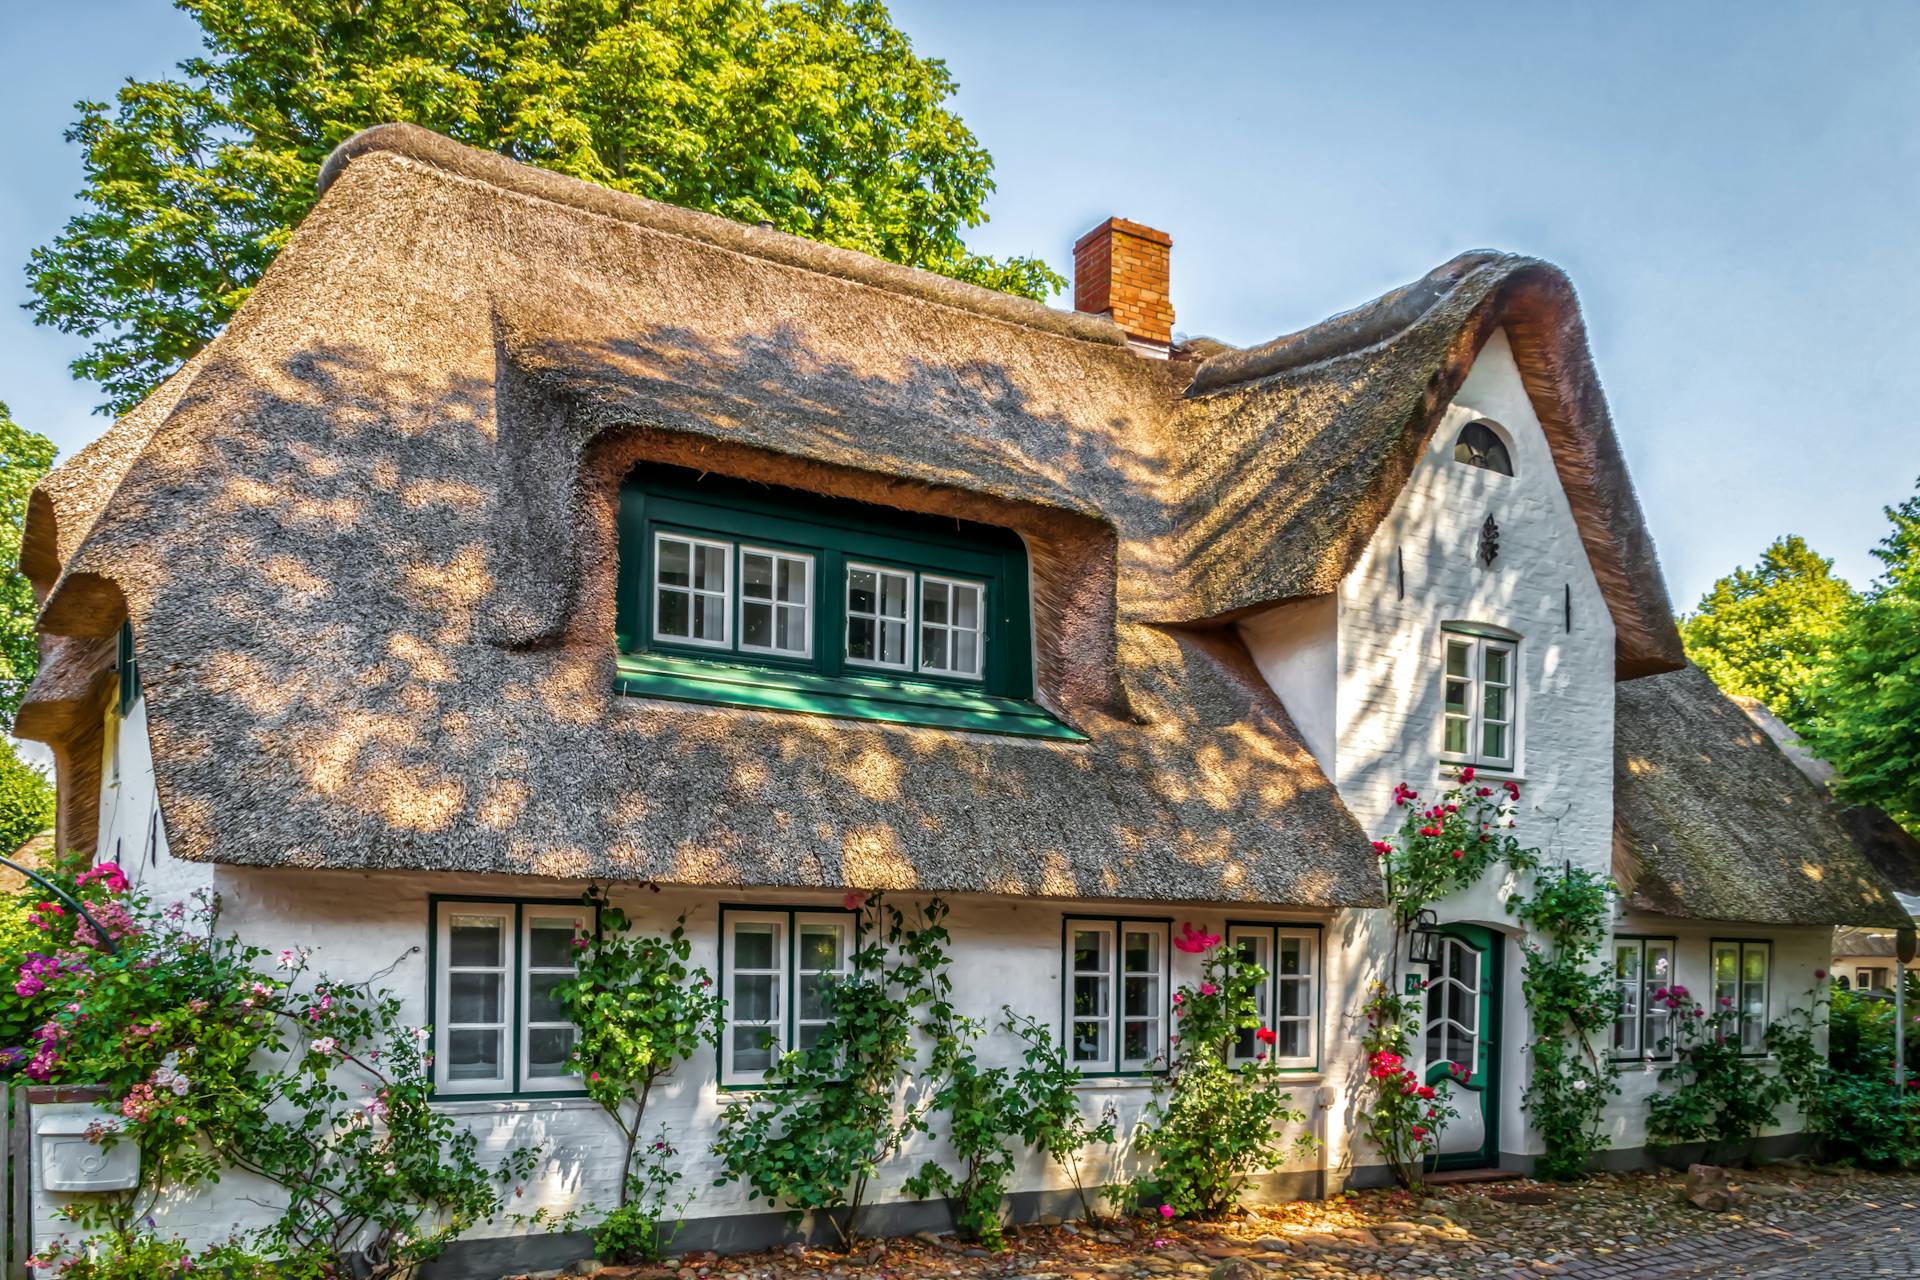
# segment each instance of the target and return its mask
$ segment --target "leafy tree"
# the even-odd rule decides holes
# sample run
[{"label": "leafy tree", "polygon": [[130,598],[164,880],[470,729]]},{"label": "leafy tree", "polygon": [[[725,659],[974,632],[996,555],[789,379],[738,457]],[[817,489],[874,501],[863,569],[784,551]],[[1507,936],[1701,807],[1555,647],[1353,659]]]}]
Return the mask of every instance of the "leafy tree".
[{"label": "leafy tree", "polygon": [[1841,777],[1839,792],[1850,800],[1877,804],[1915,833],[1920,835],[1920,491],[1899,506],[1885,509],[1893,527],[1873,553],[1886,567],[1835,642],[1833,656],[1812,690],[1813,717],[1800,731],[1809,748],[1835,766]]},{"label": "leafy tree", "polygon": [[1688,656],[1727,693],[1757,698],[1797,729],[1810,714],[1809,690],[1858,600],[1852,586],[1832,574],[1832,561],[1815,553],[1798,534],[1779,538],[1763,552],[1753,570],[1741,567],[1717,581],[1680,625]]},{"label": "leafy tree", "polygon": [[56,450],[50,440],[16,424],[4,402],[0,402],[0,570],[5,576],[0,582],[0,727],[10,727],[26,689],[38,668],[38,644],[35,629],[36,607],[30,582],[17,569],[30,491],[51,466]]},{"label": "leafy tree", "polygon": [[20,758],[9,741],[0,740],[0,853],[11,854],[30,838],[53,827],[55,820],[55,791],[45,772]]},{"label": "leafy tree", "polygon": [[27,266],[35,320],[94,341],[72,370],[107,391],[106,410],[125,411],[209,339],[238,307],[314,200],[318,168],[332,147],[359,129],[387,121],[413,122],[515,158],[632,193],[777,228],[1029,297],[1043,297],[1065,281],[1037,258],[989,259],[966,251],[960,232],[983,222],[992,158],[946,105],[957,85],[942,61],[916,55],[879,0],[449,0],[411,4],[332,0],[175,0],[204,30],[205,55],[182,62],[178,77],[125,83],[112,102],[84,101],[67,137],[83,149],[85,207]]}]

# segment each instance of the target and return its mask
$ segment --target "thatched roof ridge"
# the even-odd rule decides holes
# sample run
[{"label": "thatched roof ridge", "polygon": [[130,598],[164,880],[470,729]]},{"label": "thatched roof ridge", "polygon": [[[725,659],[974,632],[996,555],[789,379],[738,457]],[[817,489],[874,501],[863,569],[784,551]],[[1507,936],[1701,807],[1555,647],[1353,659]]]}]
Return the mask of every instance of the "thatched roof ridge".
[{"label": "thatched roof ridge", "polygon": [[1836,959],[1844,957],[1875,958],[1893,958],[1897,955],[1895,934],[1881,930],[1845,927],[1835,929],[1831,952]]},{"label": "thatched roof ridge", "polygon": [[1190,386],[1179,557],[1186,565],[1186,604],[1201,616],[1228,618],[1271,603],[1329,592],[1349,573],[1391,507],[1483,344],[1503,327],[1548,440],[1588,555],[1617,627],[1617,669],[1623,679],[1678,668],[1683,656],[1662,574],[1602,394],[1572,285],[1557,267],[1533,259],[1478,250],[1456,258],[1420,280],[1324,323],[1249,350],[1223,352],[1201,363]]},{"label": "thatched roof ridge", "polygon": [[[400,132],[330,168],[330,186],[115,488],[42,613],[46,634],[107,641],[124,606],[137,635],[158,789],[177,856],[242,864],[491,871],[749,886],[837,885],[1314,906],[1380,902],[1373,851],[1234,636],[1169,629],[1148,605],[1168,527],[1163,477],[1180,425],[1180,370],[1139,359],[1078,321],[890,268],[622,197]],[[613,693],[614,513],[621,476],[654,461],[1001,525],[1025,537],[1033,560],[1042,697],[1086,734],[1084,743],[1044,742],[633,699]]]},{"label": "thatched roof ridge", "polygon": [[1891,886],[1843,827],[1823,787],[1809,778],[1699,669],[1690,665],[1678,671],[1618,684],[1615,721],[1615,877],[1630,908],[1678,918],[1770,925],[1896,926],[1908,922]]}]

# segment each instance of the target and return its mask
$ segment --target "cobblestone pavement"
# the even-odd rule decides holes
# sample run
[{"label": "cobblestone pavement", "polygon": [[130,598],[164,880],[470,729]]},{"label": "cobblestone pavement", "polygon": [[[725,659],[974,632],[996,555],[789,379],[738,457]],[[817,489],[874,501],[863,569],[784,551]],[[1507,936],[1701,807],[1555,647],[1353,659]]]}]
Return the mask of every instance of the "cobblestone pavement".
[{"label": "cobblestone pavement", "polygon": [[1734,1176],[1737,1203],[1728,1212],[1710,1213],[1686,1204],[1678,1175],[1601,1176],[1568,1187],[1529,1183],[1455,1187],[1424,1201],[1396,1192],[1366,1192],[1326,1201],[1271,1206],[1216,1224],[1133,1222],[1096,1229],[1074,1224],[1017,1229],[1004,1252],[991,1254],[937,1234],[872,1246],[851,1258],[829,1251],[797,1248],[746,1256],[688,1255],[662,1267],[602,1272],[610,1280],[924,1280],[971,1276],[1005,1280],[1262,1280],[1271,1276],[1318,1280],[1602,1280],[1679,1280],[1684,1277],[1731,1276],[1770,1280],[1849,1280],[1878,1276],[1920,1276],[1920,1177],[1777,1168]]}]

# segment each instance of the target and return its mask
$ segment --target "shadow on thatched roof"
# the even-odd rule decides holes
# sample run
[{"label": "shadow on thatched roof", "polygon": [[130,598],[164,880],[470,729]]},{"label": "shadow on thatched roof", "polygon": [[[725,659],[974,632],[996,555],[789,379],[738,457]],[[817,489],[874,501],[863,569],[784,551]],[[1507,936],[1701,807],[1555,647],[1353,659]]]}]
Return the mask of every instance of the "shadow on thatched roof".
[{"label": "shadow on thatched roof", "polygon": [[1690,665],[1682,670],[1617,685],[1615,731],[1615,877],[1630,908],[1678,918],[1775,925],[1897,926],[1908,921],[1894,890],[1843,825],[1824,787],[1797,768],[1770,736],[1700,670]]},{"label": "shadow on thatched roof", "polygon": [[[179,855],[249,864],[493,870],[751,885],[857,885],[1325,906],[1382,900],[1372,850],[1223,619],[1335,586],[1389,506],[1482,343],[1507,329],[1615,620],[1622,674],[1670,669],[1680,661],[1671,614],[1598,389],[1570,285],[1550,265],[1477,254],[1325,326],[1244,352],[1196,341],[1169,362],[1137,359],[1110,323],[553,175],[404,126],[357,135],[324,168],[325,194],[226,331],[190,367],[36,492],[27,535],[52,666],[21,722],[65,734],[54,708],[99,697],[111,634],[130,616],[138,642],[159,793]],[[1039,699],[1087,735],[1073,745],[627,699],[613,694],[613,516],[620,478],[653,462],[1007,527],[1024,538],[1032,560]]]}]

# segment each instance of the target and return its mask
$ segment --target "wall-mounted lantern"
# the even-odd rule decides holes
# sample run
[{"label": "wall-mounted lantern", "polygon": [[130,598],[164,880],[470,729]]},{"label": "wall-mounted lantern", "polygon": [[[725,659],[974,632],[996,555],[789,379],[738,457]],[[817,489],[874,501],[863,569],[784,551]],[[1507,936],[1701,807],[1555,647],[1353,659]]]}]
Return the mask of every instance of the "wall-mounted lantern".
[{"label": "wall-mounted lantern", "polygon": [[1442,934],[1438,928],[1437,918],[1431,910],[1423,909],[1417,915],[1410,937],[1409,959],[1415,964],[1438,964],[1442,957]]}]

